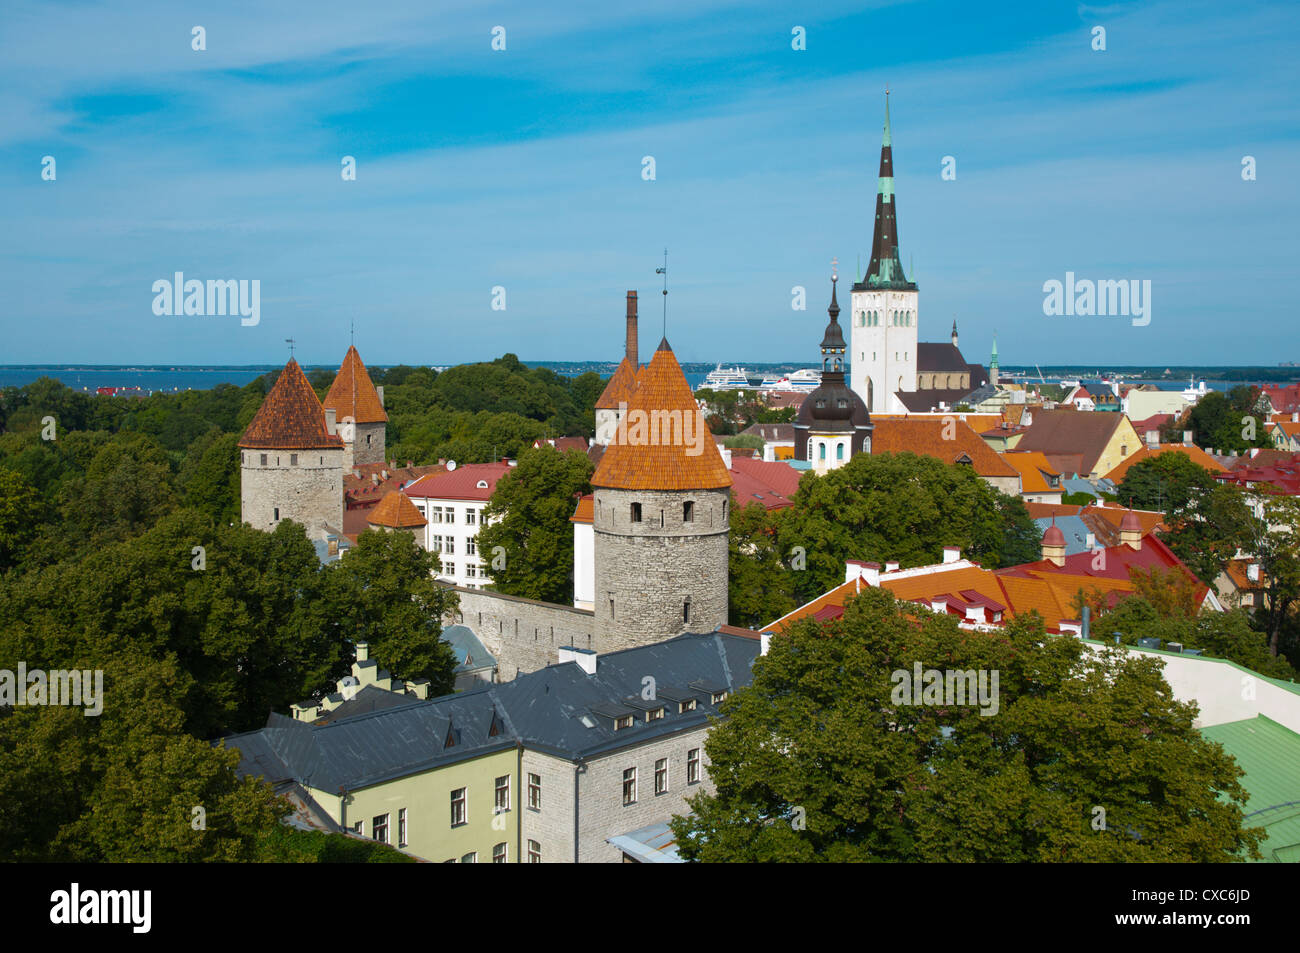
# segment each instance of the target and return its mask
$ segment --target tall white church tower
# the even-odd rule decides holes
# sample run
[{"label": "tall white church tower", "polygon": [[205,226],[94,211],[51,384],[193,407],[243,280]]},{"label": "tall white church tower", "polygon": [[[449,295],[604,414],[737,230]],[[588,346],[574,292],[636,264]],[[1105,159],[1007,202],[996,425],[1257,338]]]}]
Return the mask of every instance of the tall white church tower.
[{"label": "tall white church tower", "polygon": [[896,392],[917,390],[918,294],[917,285],[907,279],[903,271],[898,247],[889,110],[887,97],[879,173],[872,255],[868,271],[851,289],[850,386],[862,399],[870,413],[897,413],[906,410],[893,396]]}]

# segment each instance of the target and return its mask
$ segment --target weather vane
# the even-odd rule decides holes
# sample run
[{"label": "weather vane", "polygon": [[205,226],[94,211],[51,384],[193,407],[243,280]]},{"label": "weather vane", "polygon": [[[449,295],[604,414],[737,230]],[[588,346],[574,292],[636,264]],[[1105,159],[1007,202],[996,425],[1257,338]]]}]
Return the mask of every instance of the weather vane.
[{"label": "weather vane", "polygon": [[668,251],[665,247],[664,254],[664,266],[656,269],[656,274],[660,274],[664,276],[663,299],[663,337],[666,338],[666,297],[668,293],[667,286],[667,257]]},{"label": "weather vane", "polygon": [[293,357],[293,353],[295,341],[292,337],[284,340],[289,346],[291,359]]}]

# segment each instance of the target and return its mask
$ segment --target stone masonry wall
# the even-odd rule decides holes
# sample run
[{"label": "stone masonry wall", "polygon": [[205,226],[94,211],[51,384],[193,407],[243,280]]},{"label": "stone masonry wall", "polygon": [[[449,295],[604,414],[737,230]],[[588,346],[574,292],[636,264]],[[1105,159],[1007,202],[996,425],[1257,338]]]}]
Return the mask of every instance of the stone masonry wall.
[{"label": "stone masonry wall", "polygon": [[339,449],[285,450],[241,449],[241,520],[257,529],[272,531],[277,524],[274,511],[278,507],[280,520],[291,519],[305,526],[309,538],[320,538],[326,522],[341,533],[343,517],[343,488],[342,479],[344,451]]},{"label": "stone masonry wall", "polygon": [[[728,578],[729,488],[689,491],[637,491],[596,488],[593,518],[595,563],[594,623],[607,651],[655,643],[687,631],[708,632],[727,622]],[[684,520],[684,503],[693,502],[693,520]],[[641,504],[641,522],[632,520],[633,503]],[[684,616],[684,601],[690,599],[689,619]]]},{"label": "stone masonry wall", "polygon": [[558,661],[558,648],[564,646],[607,651],[595,638],[592,611],[516,597],[489,591],[454,587],[461,604],[455,621],[469,626],[498,660],[498,681],[510,681],[519,674],[535,671]]},{"label": "stone masonry wall", "polygon": [[[655,823],[667,821],[671,816],[690,814],[686,799],[704,790],[713,793],[714,787],[707,770],[708,762],[704,747],[708,729],[702,726],[686,732],[589,761],[579,780],[579,863],[620,862],[621,850],[605,842],[607,838],[627,833]],[[637,794],[635,803],[624,806],[622,798],[623,770],[636,767]],[[668,759],[668,791],[663,794],[655,795],[654,778],[655,761],[664,758]],[[687,753],[694,748],[700,749],[701,769],[699,783],[687,784]]]},{"label": "stone masonry wall", "polygon": [[[350,468],[353,464],[382,463],[385,459],[385,443],[386,425],[383,421],[373,423],[358,423],[354,425],[355,438],[352,447],[352,460],[346,465]],[[369,436],[370,443],[366,444]]]}]

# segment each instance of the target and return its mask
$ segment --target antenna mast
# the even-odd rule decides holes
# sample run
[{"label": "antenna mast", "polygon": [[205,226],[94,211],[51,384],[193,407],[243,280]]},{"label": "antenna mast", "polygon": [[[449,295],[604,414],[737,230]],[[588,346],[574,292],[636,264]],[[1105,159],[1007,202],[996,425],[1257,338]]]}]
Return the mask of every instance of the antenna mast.
[{"label": "antenna mast", "polygon": [[664,276],[664,284],[662,293],[663,297],[663,337],[666,338],[666,298],[668,293],[667,284],[667,257],[668,251],[665,247],[664,254],[664,266],[656,269],[656,274],[660,274]]}]

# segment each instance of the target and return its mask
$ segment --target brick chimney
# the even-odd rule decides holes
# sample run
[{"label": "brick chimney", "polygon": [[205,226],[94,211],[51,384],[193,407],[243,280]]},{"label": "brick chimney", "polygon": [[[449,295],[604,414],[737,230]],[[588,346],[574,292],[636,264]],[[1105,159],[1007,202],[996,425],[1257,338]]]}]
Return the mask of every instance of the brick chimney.
[{"label": "brick chimney", "polygon": [[638,327],[637,294],[636,290],[628,290],[626,301],[626,356],[634,372],[639,369],[638,356]]}]

